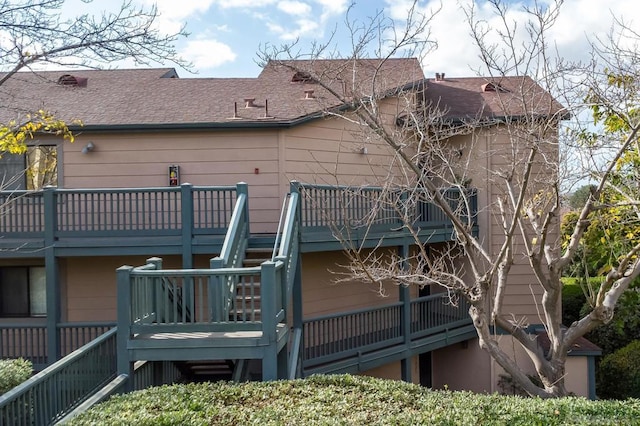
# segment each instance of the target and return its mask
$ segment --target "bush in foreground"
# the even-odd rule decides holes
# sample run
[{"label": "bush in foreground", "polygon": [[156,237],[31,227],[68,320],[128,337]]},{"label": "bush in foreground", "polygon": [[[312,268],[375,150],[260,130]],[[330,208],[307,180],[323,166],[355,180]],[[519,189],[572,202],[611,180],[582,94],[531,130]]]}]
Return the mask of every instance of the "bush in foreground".
[{"label": "bush in foreground", "polygon": [[30,361],[19,358],[17,359],[10,359],[0,360],[0,395],[1,395],[30,378],[33,373],[32,363]]},{"label": "bush in foreground", "polygon": [[549,400],[508,396],[475,394],[468,392],[434,391],[407,383],[356,376],[316,376],[302,380],[237,384],[219,382],[165,386],[149,389],[115,397],[72,420],[71,425],[293,425],[416,425],[542,425],[637,424],[640,417],[640,400],[616,401],[591,401],[581,398],[568,398]]}]

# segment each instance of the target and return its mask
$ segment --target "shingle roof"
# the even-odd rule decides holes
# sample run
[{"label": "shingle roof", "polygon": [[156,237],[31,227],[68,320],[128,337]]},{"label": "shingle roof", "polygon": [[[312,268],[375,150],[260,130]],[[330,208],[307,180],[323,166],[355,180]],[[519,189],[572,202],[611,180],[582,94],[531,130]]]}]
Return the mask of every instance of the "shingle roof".
[{"label": "shingle roof", "polygon": [[[51,71],[34,73],[17,73],[0,87],[0,98],[4,104],[0,109],[0,123],[16,118],[16,111],[47,110],[63,120],[80,119],[86,128],[184,125],[231,126],[267,126],[273,124],[290,124],[318,114],[326,108],[340,106],[336,98],[313,81],[313,77],[321,78],[335,92],[348,98],[352,94],[367,95],[384,93],[402,86],[424,81],[424,75],[417,58],[384,60],[370,59],[354,61],[334,60],[297,61],[267,64],[257,78],[179,78],[172,68],[148,69]],[[482,79],[448,79],[441,82],[427,81],[427,95],[431,101],[439,100],[448,106],[449,115],[458,117],[476,115],[479,110],[484,114],[505,113],[491,100],[492,96],[478,91]],[[501,81],[508,88],[526,88],[535,96],[550,97],[529,78],[509,78]],[[58,78],[68,73],[81,80],[86,79],[86,87],[57,85]],[[297,82],[292,81],[295,70],[303,72]],[[245,99],[253,99],[254,107],[245,108]]]},{"label": "shingle roof", "polygon": [[[426,81],[426,98],[431,105],[436,107],[443,111],[445,119],[456,120],[470,120],[494,118],[533,116],[550,116],[560,114],[564,111],[563,106],[533,80],[526,76],[507,76],[509,77],[489,78],[482,77],[462,78],[430,79]],[[488,89],[495,90],[485,90],[489,84]]]}]

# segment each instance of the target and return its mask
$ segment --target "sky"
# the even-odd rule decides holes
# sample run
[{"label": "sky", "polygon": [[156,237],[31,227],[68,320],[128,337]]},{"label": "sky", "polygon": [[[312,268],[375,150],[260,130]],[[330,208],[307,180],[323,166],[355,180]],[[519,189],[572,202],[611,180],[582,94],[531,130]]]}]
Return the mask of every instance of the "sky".
[{"label": "sky", "polygon": [[[177,31],[183,24],[190,35],[178,42],[177,47],[181,56],[193,64],[192,73],[178,69],[181,77],[256,77],[260,71],[258,52],[266,46],[278,46],[298,40],[297,48],[300,53],[308,53],[315,42],[324,43],[331,39],[331,46],[343,54],[349,54],[351,46],[346,24],[347,10],[349,21],[361,24],[381,12],[400,23],[404,20],[410,0],[358,0],[353,3],[349,0],[132,0],[136,4],[147,7],[156,2],[160,15],[158,23],[165,32]],[[440,10],[430,22],[431,38],[438,47],[424,56],[422,64],[428,78],[436,72],[446,72],[447,76],[475,76],[479,62],[477,51],[472,44],[462,7],[470,4],[471,0],[423,0],[418,2],[419,11],[429,14],[433,11]],[[560,17],[551,34],[561,56],[570,59],[580,59],[586,51],[587,37],[605,36],[610,27],[612,16],[622,17],[631,25],[640,26],[640,10],[637,6],[637,0],[565,0]],[[522,11],[522,1],[508,0],[513,11],[509,16],[511,20],[519,22],[518,30],[523,31],[525,15]],[[495,23],[486,1],[475,0],[476,13],[491,26]],[[96,0],[89,6],[94,9],[103,9],[120,4],[111,0]],[[550,0],[538,0],[542,5]],[[117,66],[127,67],[131,64],[125,63]]]}]

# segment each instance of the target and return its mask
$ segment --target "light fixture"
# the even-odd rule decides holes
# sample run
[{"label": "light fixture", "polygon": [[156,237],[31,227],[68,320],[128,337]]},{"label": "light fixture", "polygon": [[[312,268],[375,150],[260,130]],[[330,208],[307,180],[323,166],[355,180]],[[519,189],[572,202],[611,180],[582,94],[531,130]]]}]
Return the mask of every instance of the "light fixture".
[{"label": "light fixture", "polygon": [[94,142],[90,142],[81,150],[82,154],[87,154],[92,151],[94,150],[95,146],[93,143]]}]

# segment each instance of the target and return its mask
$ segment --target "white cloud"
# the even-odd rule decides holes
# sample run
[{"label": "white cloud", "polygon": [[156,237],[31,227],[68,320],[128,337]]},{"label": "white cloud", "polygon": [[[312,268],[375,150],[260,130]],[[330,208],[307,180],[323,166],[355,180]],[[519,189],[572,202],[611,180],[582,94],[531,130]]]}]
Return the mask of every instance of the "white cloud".
[{"label": "white cloud", "polygon": [[285,13],[290,15],[301,16],[306,16],[311,13],[312,9],[310,5],[299,1],[291,1],[285,0],[287,1],[280,1],[277,6],[278,9]]},{"label": "white cloud", "polygon": [[208,69],[218,67],[226,63],[234,61],[237,56],[229,46],[216,40],[203,40],[198,40],[188,41],[185,46],[181,51],[184,58],[192,62],[195,69]]},{"label": "white cloud", "polygon": [[187,21],[189,19],[207,12],[214,2],[214,0],[192,0],[186,1],[164,0],[138,0],[148,8],[156,3],[159,14],[158,23],[163,32],[170,33],[174,33],[181,29]]},{"label": "white cloud", "polygon": [[[550,42],[557,46],[559,54],[566,59],[572,60],[587,59],[588,45],[587,37],[593,41],[597,37],[606,37],[612,23],[612,16],[621,17],[635,29],[640,21],[640,10],[637,6],[637,0],[614,0],[606,2],[599,0],[565,0],[556,23],[547,34]],[[436,9],[442,7],[430,26],[432,37],[438,44],[438,49],[427,55],[423,64],[427,76],[437,72],[444,72],[452,76],[472,76],[481,64],[478,50],[470,36],[470,28],[461,7],[469,6],[472,0],[447,1],[429,0],[420,4],[419,10],[427,14]],[[475,17],[483,21],[487,28],[494,31],[490,34],[491,40],[499,41],[495,29],[502,27],[502,23],[494,15],[488,2],[475,0]],[[509,22],[518,22],[516,35],[521,41],[527,37],[525,24],[529,17],[522,8],[524,1],[513,1],[508,4],[510,11],[508,17]],[[386,0],[385,12],[398,22],[405,21],[409,7],[413,2],[409,0]]]},{"label": "white cloud", "polygon": [[277,0],[217,0],[216,2],[222,9],[241,8],[247,9],[248,8],[258,8],[267,6],[275,4]]}]

